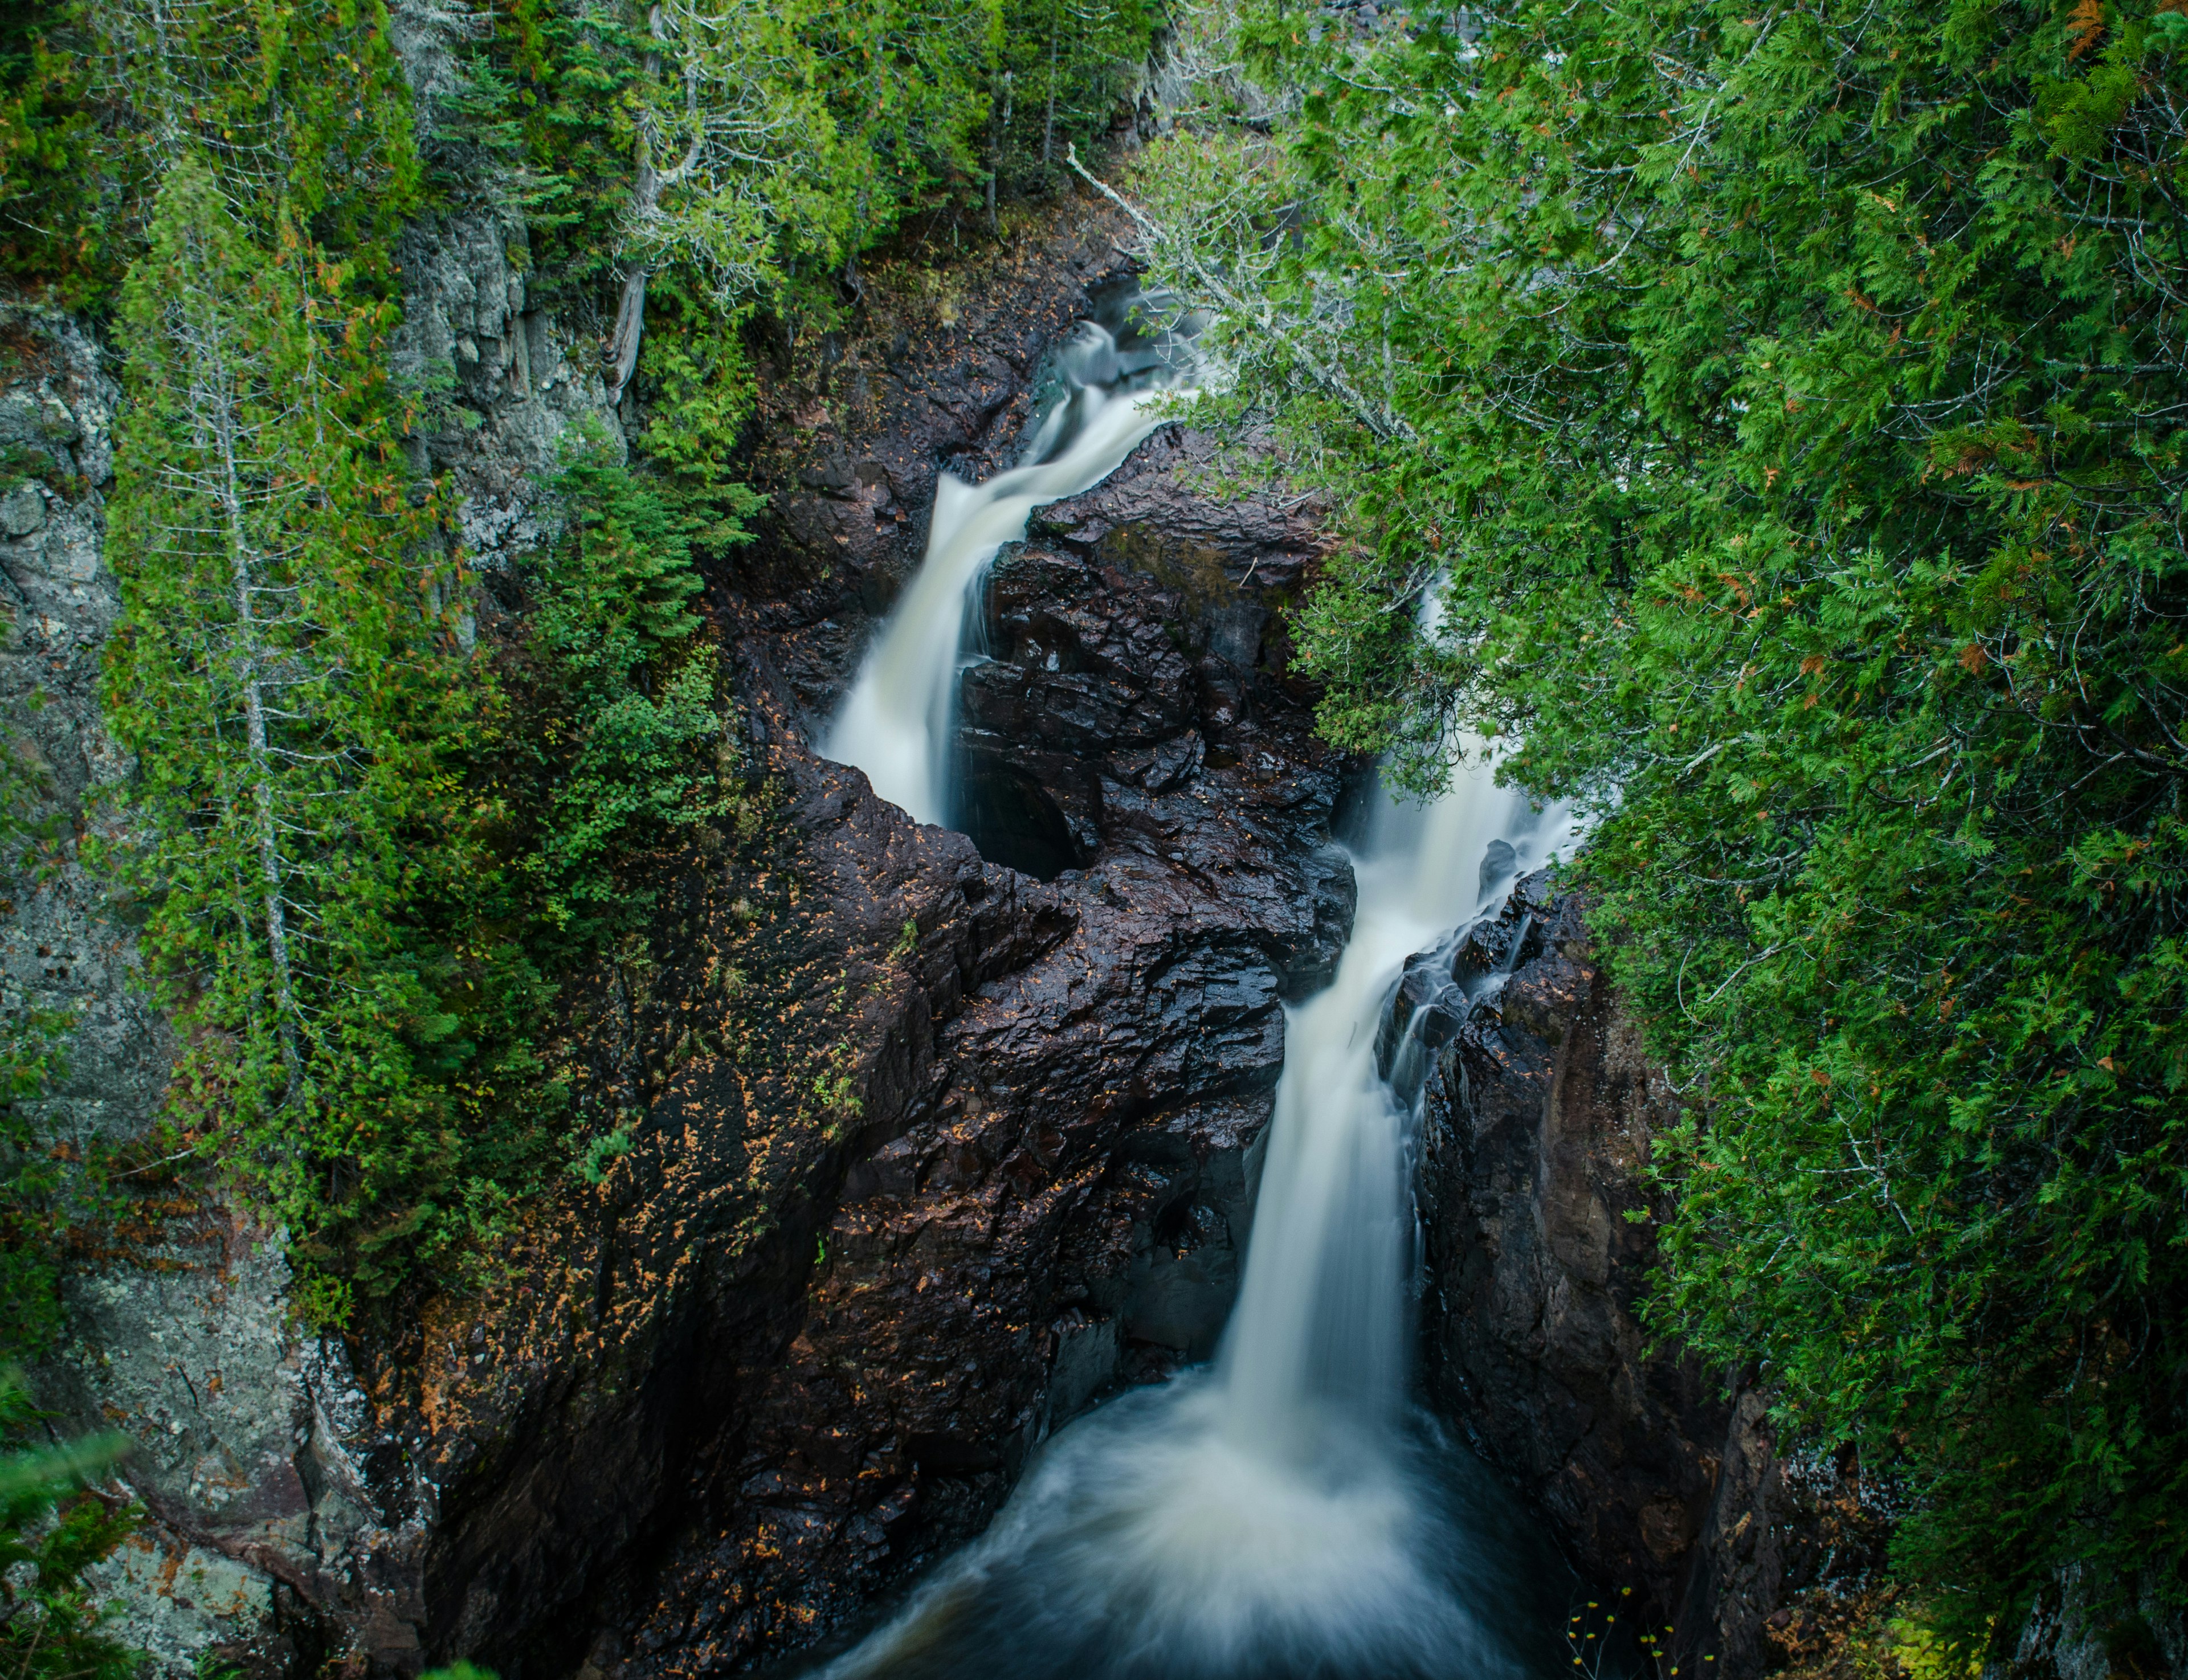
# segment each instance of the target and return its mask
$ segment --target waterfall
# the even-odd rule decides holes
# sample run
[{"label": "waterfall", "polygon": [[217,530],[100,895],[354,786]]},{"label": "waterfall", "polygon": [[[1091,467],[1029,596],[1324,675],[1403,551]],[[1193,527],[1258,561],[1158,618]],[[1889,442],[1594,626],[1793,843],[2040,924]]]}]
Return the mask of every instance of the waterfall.
[{"label": "waterfall", "polygon": [[1355,860],[1359,889],[1355,922],[1332,984],[1289,1014],[1284,1066],[1243,1284],[1220,1362],[1236,1427],[1272,1453],[1313,1452],[1331,1407],[1350,1419],[1384,1423],[1404,1394],[1407,1332],[1401,1289],[1413,1232],[1407,1162],[1418,1090],[1403,1097],[1383,1078],[1375,1057],[1379,1019],[1407,956],[1442,942],[1505,897],[1537,820],[1524,799],[1495,786],[1481,744],[1474,743],[1446,795],[1426,809],[1386,803],[1364,854]]},{"label": "waterfall", "polygon": [[1288,1014],[1287,1051],[1240,1298],[1215,1367],[1113,1400],[1052,1440],[984,1536],[941,1568],[893,1621],[826,1670],[828,1680],[1514,1680],[1562,1672],[1567,1572],[1480,1465],[1428,1435],[1405,1401],[1413,1227],[1407,1177],[1419,1079],[1390,1085],[1378,1071],[1378,1032],[1409,956],[1451,945],[1468,926],[1502,906],[1515,876],[1566,838],[1567,812],[1537,813],[1495,781],[1478,752],[1426,809],[1385,801],[1356,860],[1360,888],[1356,924],[1332,984]]},{"label": "waterfall", "polygon": [[1047,400],[1037,409],[1020,465],[976,486],[945,473],[938,482],[925,555],[873,645],[821,747],[824,756],[864,770],[876,792],[922,822],[942,824],[953,820],[952,752],[956,697],[967,623],[978,617],[979,583],[1001,546],[1023,538],[1034,508],[1083,493],[1113,472],[1159,422],[1159,392],[1179,382],[1187,366],[1181,343],[1165,335],[1146,338],[1127,324],[1121,334],[1097,321],[1086,321],[1053,358]]}]

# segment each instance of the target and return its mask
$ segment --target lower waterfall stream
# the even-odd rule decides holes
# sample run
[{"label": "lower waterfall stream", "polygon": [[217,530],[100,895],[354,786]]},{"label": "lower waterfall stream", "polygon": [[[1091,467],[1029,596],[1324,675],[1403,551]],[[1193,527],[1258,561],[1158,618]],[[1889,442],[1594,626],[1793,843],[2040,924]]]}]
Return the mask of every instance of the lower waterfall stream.
[{"label": "lower waterfall stream", "polygon": [[[1239,1295],[1215,1364],[1111,1400],[1046,1442],[986,1535],[939,1566],[886,1624],[820,1671],[825,1680],[1418,1680],[1571,1673],[1565,1633],[1576,1580],[1533,1524],[1471,1453],[1441,1437],[1408,1401],[1416,1235],[1409,1176],[1418,1120],[1421,1050],[1405,1037],[1379,1058],[1383,1021],[1409,956],[1453,946],[1469,926],[1500,910],[1517,877],[1563,844],[1568,816],[1498,788],[1479,751],[1453,772],[1452,791],[1425,808],[1383,799],[1355,856],[1359,894],[1353,930],[1331,984],[1287,1012],[1287,1051]],[[1145,391],[1173,375],[1159,346],[1120,360],[1116,335],[1089,323],[1057,359],[1064,386],[1017,466],[977,487],[942,480],[924,561],[867,657],[825,750],[865,770],[877,790],[926,822],[951,820],[949,748],[961,643],[987,564],[1040,504],[1086,490],[1115,469],[1159,420]]]}]

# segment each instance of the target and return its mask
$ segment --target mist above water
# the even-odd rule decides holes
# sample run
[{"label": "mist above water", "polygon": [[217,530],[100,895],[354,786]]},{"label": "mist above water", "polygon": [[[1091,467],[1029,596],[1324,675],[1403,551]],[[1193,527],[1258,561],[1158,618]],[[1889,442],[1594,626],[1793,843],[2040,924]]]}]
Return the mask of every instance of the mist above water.
[{"label": "mist above water", "polygon": [[1384,803],[1356,860],[1360,891],[1354,930],[1330,986],[1288,1013],[1287,1052],[1239,1299],[1215,1367],[1114,1399],[1049,1442],[988,1533],[939,1570],[894,1620],[826,1671],[833,1680],[1433,1680],[1549,1676],[1571,1661],[1560,1642],[1571,1577],[1531,1525],[1468,1452],[1441,1441],[1407,1401],[1414,1226],[1408,1181],[1418,1081],[1402,1097],[1377,1072],[1377,1029],[1410,955],[1444,945],[1508,897],[1514,878],[1568,840],[1566,812],[1537,813],[1494,781],[1478,755],[1429,808]]}]

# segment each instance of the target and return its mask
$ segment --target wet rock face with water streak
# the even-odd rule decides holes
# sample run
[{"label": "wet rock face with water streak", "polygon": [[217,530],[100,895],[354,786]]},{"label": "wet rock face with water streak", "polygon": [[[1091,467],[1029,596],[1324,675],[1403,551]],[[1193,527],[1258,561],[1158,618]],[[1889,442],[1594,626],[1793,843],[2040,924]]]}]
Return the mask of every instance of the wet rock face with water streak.
[{"label": "wet rock face with water streak", "polygon": [[[1105,847],[1129,846],[1233,877],[1316,837],[1324,814],[1287,784],[1292,766],[1327,764],[1329,754],[1309,733],[1311,696],[1286,674],[1288,647],[1275,607],[1318,549],[1310,518],[1258,496],[1219,501],[1195,483],[1213,454],[1207,441],[1170,427],[1158,432],[1102,486],[1035,514],[1029,542],[1003,555],[991,580],[984,627],[993,659],[967,670],[961,686],[960,738],[968,829],[989,852],[1046,876],[1086,864]],[[1325,978],[1350,914],[1349,899],[1325,906],[1324,949],[1300,983]]]},{"label": "wet rock face with water streak", "polygon": [[[1836,1525],[1843,1543],[1832,1560],[1821,1543],[1831,1509],[1861,1505],[1861,1491],[1834,1463],[1789,1466],[1777,1456],[1762,1396],[1750,1389],[1728,1404],[1722,1377],[1669,1354],[1650,1355],[1635,1311],[1656,1255],[1653,1221],[1669,1209],[1644,1178],[1652,1136],[1678,1118],[1679,1106],[1592,952],[1578,899],[1550,899],[1543,877],[1523,880],[1511,905],[1459,950],[1457,978],[1413,964],[1401,989],[1451,1018],[1426,1089],[1420,1190],[1430,1284],[1422,1323],[1424,1373],[1432,1399],[1542,1507],[1569,1554],[1598,1583],[1633,1589],[1632,1606],[1654,1627],[1676,1626],[1670,1660],[1695,1672],[1704,1657],[1723,1680],[1745,1680],[1764,1668],[1781,1604],[1830,1565],[1857,1573],[1877,1563],[1875,1524]],[[1469,969],[1510,968],[1509,978],[1485,988]]]},{"label": "wet rock face with water streak", "polygon": [[874,629],[922,559],[940,474],[979,483],[1012,464],[1035,405],[1044,355],[1087,313],[1090,293],[1130,281],[1119,230],[1101,215],[1075,214],[1014,241],[1011,249],[956,266],[885,265],[869,270],[862,307],[847,330],[803,346],[770,344],[756,420],[753,483],[770,496],[760,541],[719,561],[718,582],[748,631],[764,636],[767,658],[815,740],[840,702]]}]

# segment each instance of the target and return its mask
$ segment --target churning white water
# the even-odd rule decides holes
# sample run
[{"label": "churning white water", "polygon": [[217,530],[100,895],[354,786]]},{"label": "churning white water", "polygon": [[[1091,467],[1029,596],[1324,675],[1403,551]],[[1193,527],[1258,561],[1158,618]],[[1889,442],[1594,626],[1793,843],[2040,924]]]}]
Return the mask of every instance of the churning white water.
[{"label": "churning white water", "polygon": [[1478,1464],[1427,1436],[1405,1403],[1413,1226],[1407,1175],[1418,1081],[1402,1097],[1377,1071],[1377,1032],[1409,955],[1439,947],[1505,899],[1514,876],[1565,841],[1565,812],[1535,813],[1476,760],[1458,771],[1451,792],[1426,809],[1386,803],[1356,860],[1360,889],[1356,925],[1332,984],[1289,1015],[1287,1054],[1240,1297],[1215,1367],[1114,1400],[1054,1438],[986,1535],[943,1567],[893,1621],[827,1670],[828,1680],[1501,1680],[1554,1672],[1540,1640],[1563,1626],[1567,1576]]},{"label": "churning white water", "polygon": [[1086,321],[1053,358],[1057,387],[1046,413],[1038,417],[1020,465],[976,486],[945,473],[939,479],[925,557],[871,649],[822,747],[824,756],[864,770],[875,790],[922,822],[945,824],[952,816],[951,751],[957,682],[968,618],[978,612],[979,583],[1001,547],[1024,537],[1033,509],[1088,490],[1115,470],[1159,421],[1159,391],[1179,384],[1189,364],[1181,345],[1161,337],[1148,341],[1127,326],[1128,345],[1098,322]]}]

